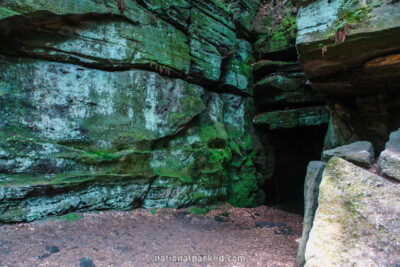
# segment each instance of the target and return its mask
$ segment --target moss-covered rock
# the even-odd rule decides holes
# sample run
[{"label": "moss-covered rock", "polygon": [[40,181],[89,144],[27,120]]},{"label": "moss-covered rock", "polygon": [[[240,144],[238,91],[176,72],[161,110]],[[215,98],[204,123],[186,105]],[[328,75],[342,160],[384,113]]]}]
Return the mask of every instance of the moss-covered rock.
[{"label": "moss-covered rock", "polygon": [[[263,56],[272,53],[281,52],[294,47],[296,38],[297,30],[296,13],[297,9],[294,8],[291,1],[279,1],[275,2],[270,2],[267,13],[264,17],[263,25],[261,33],[258,37],[258,39],[254,45],[257,54]],[[271,3],[277,3],[274,5]]]},{"label": "moss-covered rock", "polygon": [[400,213],[399,205],[400,201],[400,193],[399,186],[383,178],[354,165],[340,158],[334,157],[328,162],[323,175],[319,190],[318,207],[308,241],[305,254],[306,266],[394,266],[398,259],[400,229],[399,225]]},{"label": "moss-covered rock", "polygon": [[252,99],[245,98],[228,94],[224,94],[222,98],[225,104],[224,109],[224,122],[226,130],[228,134],[229,146],[232,153],[232,159],[229,165],[228,172],[229,183],[228,192],[228,200],[232,205],[242,207],[252,207],[263,203],[265,197],[260,188],[264,182],[272,176],[275,162],[272,151],[272,147],[262,147],[258,138],[255,134],[251,120],[253,113],[253,108],[254,104]]},{"label": "moss-covered rock", "polygon": [[242,4],[238,7],[246,12],[246,18],[241,18],[235,2],[215,0],[199,1],[161,1],[155,0],[125,1],[123,7],[116,1],[18,1],[0,0],[0,36],[3,41],[0,45],[0,128],[0,214],[0,222],[30,221],[52,215],[58,215],[77,210],[119,209],[167,207],[184,207],[190,205],[205,205],[228,199],[237,206],[253,206],[263,200],[259,188],[266,175],[260,173],[259,166],[264,166],[256,155],[263,153],[251,128],[252,106],[250,99],[233,95],[223,95],[209,91],[227,91],[245,95],[250,94],[253,77],[250,65],[253,61],[252,48],[248,40],[238,39],[236,26],[240,24],[240,36],[247,39],[250,33],[250,14],[254,14],[258,1]]},{"label": "moss-covered rock", "polygon": [[239,39],[236,44],[233,52],[229,55],[225,61],[225,67],[223,70],[222,85],[228,87],[233,87],[250,94],[252,94],[253,82],[253,73],[251,69],[251,65],[254,61],[252,48],[251,44],[247,40]]},{"label": "moss-covered rock", "polygon": [[[119,17],[87,17],[83,16],[67,17],[51,16],[47,15],[43,18],[24,21],[20,18],[10,18],[9,21],[0,22],[0,27],[8,29],[10,23],[19,25],[19,29],[12,29],[10,33],[4,37],[6,44],[0,46],[0,51],[7,54],[18,56],[27,56],[83,65],[103,69],[125,69],[134,67],[152,69],[162,73],[178,72],[183,75],[188,74],[190,65],[189,47],[187,38],[184,34],[168,24],[160,22],[151,23],[144,21],[133,23]],[[20,24],[16,24],[17,20],[22,20]]]},{"label": "moss-covered rock", "polygon": [[86,146],[96,150],[119,148],[130,142],[150,141],[162,138],[173,134],[194,117],[203,111],[205,107],[199,94],[190,84],[180,80],[172,80],[151,72],[141,71],[110,72],[79,68],[75,66],[41,61],[19,60],[3,60],[0,65],[2,82],[1,95],[2,108],[3,126],[0,134],[6,138],[15,135],[56,142],[77,144],[81,147]]}]

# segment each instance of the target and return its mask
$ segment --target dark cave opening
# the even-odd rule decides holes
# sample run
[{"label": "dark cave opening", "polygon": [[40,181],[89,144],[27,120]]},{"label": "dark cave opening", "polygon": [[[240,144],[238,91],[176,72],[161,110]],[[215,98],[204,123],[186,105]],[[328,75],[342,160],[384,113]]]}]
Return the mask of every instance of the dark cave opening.
[{"label": "dark cave opening", "polygon": [[303,215],[304,209],[304,183],[307,167],[309,162],[315,160],[320,160],[323,148],[324,140],[327,131],[328,125],[324,125],[308,127],[300,127],[288,129],[280,129],[271,131],[271,140],[274,145],[276,164],[273,177],[264,184],[263,189],[266,194],[266,204],[290,212]]}]

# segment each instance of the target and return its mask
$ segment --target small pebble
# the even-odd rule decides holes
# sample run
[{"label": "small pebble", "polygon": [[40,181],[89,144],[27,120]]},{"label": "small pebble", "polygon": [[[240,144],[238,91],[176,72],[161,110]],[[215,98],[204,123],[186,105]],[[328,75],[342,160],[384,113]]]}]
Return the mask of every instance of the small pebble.
[{"label": "small pebble", "polygon": [[48,252],[53,253],[58,253],[60,251],[58,247],[56,246],[50,245],[46,245],[45,248]]},{"label": "small pebble", "polygon": [[45,253],[47,254],[44,254],[37,257],[39,258],[37,259],[42,260],[49,257],[51,255],[49,254]]},{"label": "small pebble", "polygon": [[80,267],[95,267],[94,263],[88,258],[81,258],[80,261]]}]

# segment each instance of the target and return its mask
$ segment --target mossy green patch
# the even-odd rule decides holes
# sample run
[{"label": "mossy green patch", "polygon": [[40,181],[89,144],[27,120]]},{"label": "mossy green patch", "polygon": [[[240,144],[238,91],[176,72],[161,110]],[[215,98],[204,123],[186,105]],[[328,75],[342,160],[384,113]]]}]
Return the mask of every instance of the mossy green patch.
[{"label": "mossy green patch", "polygon": [[268,33],[259,36],[255,44],[255,48],[258,53],[262,54],[284,50],[294,45],[297,33],[296,14],[292,14],[293,7],[292,3],[288,0],[283,8],[278,6],[271,9],[270,14],[266,16],[265,21],[265,26],[268,32]]},{"label": "mossy green patch", "polygon": [[282,50],[291,46],[295,44],[293,42],[296,36],[297,31],[296,16],[292,15],[291,15],[282,20],[279,25],[274,31],[272,35],[269,39],[269,43],[270,51],[277,51]]},{"label": "mossy green patch", "polygon": [[74,222],[79,220],[83,218],[84,218],[84,216],[80,214],[74,213],[69,213],[69,214],[62,216],[53,217],[49,219],[49,221],[64,220],[68,222]]},{"label": "mossy green patch", "polygon": [[198,207],[194,206],[191,208],[191,212],[196,215],[203,215],[210,211],[211,210],[210,207],[206,206],[207,207]]},{"label": "mossy green patch", "polygon": [[0,215],[0,221],[18,221],[20,217],[22,217],[24,212],[22,208],[18,207],[19,208],[12,208],[1,214]]},{"label": "mossy green patch", "polygon": [[211,148],[220,148],[225,147],[227,146],[227,142],[228,136],[224,127],[221,123],[216,122],[213,124],[203,125],[200,130],[200,136],[202,143]]}]

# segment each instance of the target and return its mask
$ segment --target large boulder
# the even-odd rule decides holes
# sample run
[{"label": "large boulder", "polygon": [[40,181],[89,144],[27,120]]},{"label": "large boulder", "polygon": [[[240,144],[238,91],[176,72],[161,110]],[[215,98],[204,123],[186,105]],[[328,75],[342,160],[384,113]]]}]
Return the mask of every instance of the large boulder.
[{"label": "large boulder", "polygon": [[379,176],[354,165],[338,157],[334,157],[327,163],[319,190],[318,207],[306,247],[305,257],[306,261],[305,266],[396,266],[400,257],[400,206],[400,188],[399,184],[391,182]]},{"label": "large boulder", "polygon": [[385,149],[380,155],[378,160],[379,168],[384,174],[396,179],[400,180],[400,129],[390,134],[390,139],[386,144]]},{"label": "large boulder", "polygon": [[317,161],[311,161],[308,166],[304,185],[304,212],[303,227],[302,236],[300,242],[296,259],[297,266],[302,267],[305,263],[305,252],[306,246],[313,223],[316,210],[318,206],[318,202],[319,188],[322,177],[326,164],[325,162]]},{"label": "large boulder", "polygon": [[375,159],[374,156],[374,150],[371,142],[365,141],[358,141],[358,142],[328,150],[323,151],[322,156],[323,160],[327,161],[331,158],[336,156],[352,162],[356,164],[367,166],[372,164]]}]

